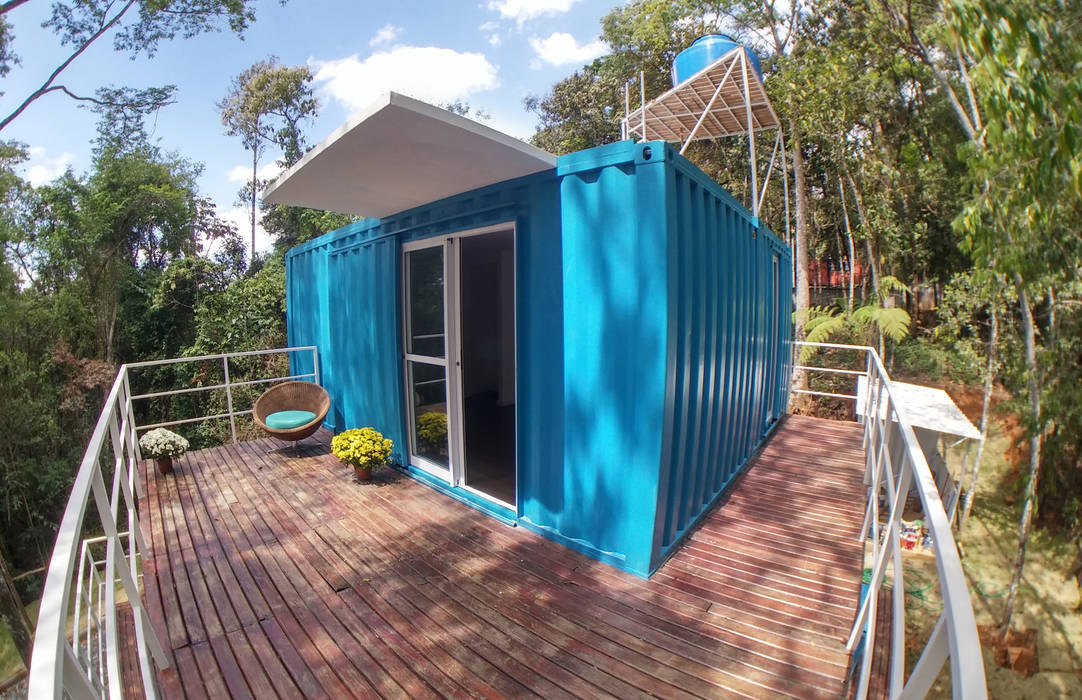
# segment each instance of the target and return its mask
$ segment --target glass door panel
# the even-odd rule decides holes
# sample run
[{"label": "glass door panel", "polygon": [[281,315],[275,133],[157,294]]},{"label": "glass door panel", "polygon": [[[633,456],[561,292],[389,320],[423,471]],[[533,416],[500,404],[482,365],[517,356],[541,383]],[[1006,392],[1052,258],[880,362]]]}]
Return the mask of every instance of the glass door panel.
[{"label": "glass door panel", "polygon": [[406,254],[408,289],[408,313],[407,354],[439,358],[445,358],[444,265],[443,246],[434,246],[411,251]]},{"label": "glass door panel", "polygon": [[448,469],[450,465],[447,426],[447,394],[446,367],[413,361],[408,361],[409,383],[413,400],[411,435],[414,455],[422,457],[443,469]]},{"label": "glass door panel", "polygon": [[405,251],[404,255],[406,331],[405,335],[407,404],[409,408],[409,445],[411,462],[451,479],[451,462],[447,428],[448,423],[449,387],[447,379],[445,297],[445,266],[443,243]]}]

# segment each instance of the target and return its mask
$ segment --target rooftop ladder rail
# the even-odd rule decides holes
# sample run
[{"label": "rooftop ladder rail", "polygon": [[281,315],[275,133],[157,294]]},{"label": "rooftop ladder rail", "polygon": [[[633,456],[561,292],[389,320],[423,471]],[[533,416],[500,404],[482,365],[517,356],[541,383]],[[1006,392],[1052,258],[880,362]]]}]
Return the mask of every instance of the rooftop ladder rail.
[{"label": "rooftop ladder rail", "polygon": [[[232,439],[236,442],[236,416],[248,414],[251,410],[235,410],[231,387],[309,377],[319,384],[318,352],[314,345],[133,363],[121,365],[100,414],[75,477],[48,566],[38,615],[28,679],[28,697],[83,700],[123,697],[117,607],[119,594],[131,605],[142,684],[146,698],[159,697],[154,667],[169,668],[169,659],[148,617],[140,587],[142,556],[147,547],[135,501],[143,495],[141,482],[135,478],[141,455],[138,442],[139,432],[154,427],[229,417]],[[129,382],[130,370],[186,362],[219,361],[223,363],[224,383],[133,396]],[[226,391],[228,412],[156,424],[138,425],[132,403],[136,400],[217,389]],[[311,351],[313,372],[251,381],[230,382],[228,362],[231,358]],[[100,524],[101,534],[83,536],[91,499]],[[105,483],[110,471],[102,466],[111,465],[111,487]],[[102,560],[99,556],[103,544],[106,552]]]},{"label": "rooftop ladder rail", "polygon": [[[931,471],[908,418],[892,395],[890,379],[878,353],[872,347],[793,341],[794,354],[801,348],[853,350],[865,355],[865,371],[812,366],[794,360],[794,367],[813,372],[866,377],[866,396],[794,388],[792,392],[863,401],[863,446],[866,461],[865,480],[868,495],[860,541],[871,538],[872,562],[869,590],[855,619],[846,650],[861,653],[856,697],[861,700],[868,696],[872,658],[874,653],[878,595],[889,569],[892,576],[892,618],[887,692],[890,698],[924,698],[949,657],[953,698],[987,698],[983,659],[968,587],[950,524]],[[934,548],[936,569],[943,610],[918,660],[907,676],[905,665],[905,616],[906,600],[902,566],[901,519],[906,497],[913,488],[918,493]],[[887,506],[885,514],[880,512],[881,497]]]}]

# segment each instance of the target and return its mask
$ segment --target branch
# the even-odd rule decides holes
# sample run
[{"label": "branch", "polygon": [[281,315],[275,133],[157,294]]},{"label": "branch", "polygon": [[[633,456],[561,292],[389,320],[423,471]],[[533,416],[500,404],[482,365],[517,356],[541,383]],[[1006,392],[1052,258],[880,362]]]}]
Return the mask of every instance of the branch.
[{"label": "branch", "polygon": [[[966,111],[942,69],[935,65],[926,46],[918,36],[912,22],[912,4],[907,2],[906,7],[906,13],[903,24],[905,29],[923,61],[932,71],[941,87],[944,91],[968,139],[973,142],[977,142],[977,132],[970,116]],[[892,10],[887,11],[898,21],[902,20]]]},{"label": "branch", "polygon": [[10,11],[29,1],[30,0],[8,0],[0,5],[0,15],[5,14]]},{"label": "branch", "polygon": [[974,125],[977,131],[981,132],[981,140],[983,145],[983,125],[972,82],[967,68],[966,63],[963,59],[960,49],[956,47],[955,53],[963,83],[966,89],[973,118]]},{"label": "branch", "polygon": [[19,261],[20,265],[27,276],[27,278],[32,285],[36,281],[33,273],[25,258],[25,256],[19,243],[13,244],[9,242],[6,246],[14,255]]},{"label": "branch", "polygon": [[[96,40],[119,22],[123,15],[135,4],[136,0],[128,0],[122,9],[112,18],[107,22],[103,23],[99,29],[77,49],[59,66],[53,72],[45,82],[25,99],[19,107],[0,122],[0,132],[32,103],[47,93],[58,76]],[[27,0],[9,0],[9,2],[25,1]]]},{"label": "branch", "polygon": [[[129,108],[140,112],[151,107],[158,108],[175,102],[170,101],[156,101],[152,99],[121,101],[103,99],[96,97],[78,95],[74,93],[64,85],[55,85],[44,90],[43,94],[55,91],[61,91],[73,100],[88,102],[101,107]],[[108,91],[99,91],[100,94]],[[166,86],[170,88],[174,86]]]}]

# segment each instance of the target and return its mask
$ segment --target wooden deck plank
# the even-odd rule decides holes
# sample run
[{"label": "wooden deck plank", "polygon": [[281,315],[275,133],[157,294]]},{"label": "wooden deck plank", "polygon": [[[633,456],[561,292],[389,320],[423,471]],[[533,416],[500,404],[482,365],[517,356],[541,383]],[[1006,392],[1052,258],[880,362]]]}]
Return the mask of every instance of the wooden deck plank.
[{"label": "wooden deck plank", "polygon": [[[645,624],[628,610],[614,610],[605,607],[605,599],[585,591],[555,587],[539,581],[528,581],[533,600],[530,604],[537,605],[541,602],[559,612],[561,617],[593,631],[602,638],[614,640],[642,655],[646,663],[660,663],[730,691],[735,691],[741,684],[720,677],[717,672],[729,673],[712,665],[714,659],[748,666],[744,674],[737,676],[741,679],[757,675],[763,669],[757,665],[770,666],[770,659],[760,657],[749,663],[745,650],[734,647],[716,647],[709,658],[683,640],[659,630],[650,624]],[[526,585],[520,582],[521,576],[509,574],[500,567],[479,574],[496,578],[503,592],[519,590],[520,594],[527,596]],[[459,561],[482,553],[465,551],[462,555],[442,558],[439,563]],[[445,551],[454,553],[458,541],[434,542]],[[801,694],[805,696],[815,695],[814,689],[803,688]],[[473,578],[476,573],[465,570],[464,575]],[[800,671],[793,671],[788,677],[798,676]],[[500,603],[488,603],[495,608]],[[759,678],[765,683],[770,679]],[[704,685],[703,691],[710,692]]]},{"label": "wooden deck plank", "polygon": [[848,657],[843,647],[858,602],[862,559],[859,536],[864,496],[860,426],[793,416],[783,423],[715,509],[650,580],[637,579],[520,528],[509,527],[395,472],[384,472],[372,485],[358,485],[328,452],[326,431],[292,449],[267,439],[190,453],[165,478],[141,465],[149,542],[147,604],[176,664],[160,676],[165,697],[618,697],[838,697],[844,694]]}]

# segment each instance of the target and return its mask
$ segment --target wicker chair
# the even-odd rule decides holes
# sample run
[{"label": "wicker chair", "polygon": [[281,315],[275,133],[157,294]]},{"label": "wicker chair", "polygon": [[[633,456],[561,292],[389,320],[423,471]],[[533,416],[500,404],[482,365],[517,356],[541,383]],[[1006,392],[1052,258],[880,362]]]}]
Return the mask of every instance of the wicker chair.
[{"label": "wicker chair", "polygon": [[[257,425],[270,436],[285,441],[296,442],[312,435],[319,429],[329,410],[330,400],[326,391],[320,386],[311,382],[301,381],[288,381],[276,385],[264,392],[256,401],[253,408],[253,417]],[[265,421],[268,416],[274,413],[288,410],[298,410],[309,411],[315,414],[315,419],[305,424],[291,429],[279,429],[268,427]]]}]

